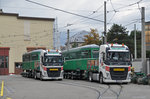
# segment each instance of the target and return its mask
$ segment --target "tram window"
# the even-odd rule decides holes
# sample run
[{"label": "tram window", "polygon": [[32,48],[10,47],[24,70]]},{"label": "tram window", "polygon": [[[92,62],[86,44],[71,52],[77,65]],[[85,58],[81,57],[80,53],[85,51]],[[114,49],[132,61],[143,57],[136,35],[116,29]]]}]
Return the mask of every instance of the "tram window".
[{"label": "tram window", "polygon": [[84,50],[86,51],[82,51],[81,54],[82,58],[90,58],[91,57],[90,52],[89,50]]},{"label": "tram window", "polygon": [[72,59],[76,59],[76,53],[70,53],[70,58]]},{"label": "tram window", "polygon": [[37,54],[33,54],[32,56],[31,54],[31,59],[34,60],[38,60],[38,55]]},{"label": "tram window", "polygon": [[30,55],[24,55],[24,61],[30,61]]}]

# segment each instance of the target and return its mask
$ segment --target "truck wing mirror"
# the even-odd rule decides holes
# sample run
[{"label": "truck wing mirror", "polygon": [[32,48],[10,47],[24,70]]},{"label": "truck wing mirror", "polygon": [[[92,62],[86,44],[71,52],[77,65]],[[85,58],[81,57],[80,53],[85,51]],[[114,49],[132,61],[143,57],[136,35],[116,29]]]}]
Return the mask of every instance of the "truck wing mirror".
[{"label": "truck wing mirror", "polygon": [[43,56],[41,56],[41,58],[42,64],[44,61],[42,60],[44,60]]},{"label": "truck wing mirror", "polygon": [[103,54],[103,61],[105,61],[105,53],[101,53]]}]

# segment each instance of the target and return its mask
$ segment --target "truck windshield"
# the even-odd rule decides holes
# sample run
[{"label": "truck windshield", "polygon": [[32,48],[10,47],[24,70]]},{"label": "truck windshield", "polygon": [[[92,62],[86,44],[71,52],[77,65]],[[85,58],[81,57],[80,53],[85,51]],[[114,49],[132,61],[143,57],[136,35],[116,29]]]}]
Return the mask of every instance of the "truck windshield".
[{"label": "truck windshield", "polygon": [[47,66],[61,66],[63,61],[62,62],[62,57],[60,56],[45,56],[43,62],[44,65]]},{"label": "truck windshield", "polygon": [[112,62],[130,62],[130,53],[128,52],[108,52],[107,55],[106,60]]}]

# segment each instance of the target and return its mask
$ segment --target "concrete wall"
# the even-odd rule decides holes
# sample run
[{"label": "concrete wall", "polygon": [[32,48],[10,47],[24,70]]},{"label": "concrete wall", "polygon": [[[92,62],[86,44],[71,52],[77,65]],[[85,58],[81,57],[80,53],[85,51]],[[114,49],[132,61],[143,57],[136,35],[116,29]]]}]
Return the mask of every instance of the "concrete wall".
[{"label": "concrete wall", "polygon": [[137,60],[134,59],[132,63],[132,65],[134,68],[135,72],[138,72],[142,70],[142,63],[141,59],[135,59]]},{"label": "concrete wall", "polygon": [[[137,72],[142,71],[142,60],[140,59],[134,59],[133,63],[132,61],[132,65],[134,68],[136,73]],[[146,61],[147,62],[146,64],[147,66],[146,65],[147,74],[150,74],[150,59],[148,57]]]},{"label": "concrete wall", "polygon": [[14,73],[14,66],[15,62],[22,62],[22,54],[28,51],[25,49],[28,47],[45,47],[48,49],[52,49],[53,47],[53,24],[54,20],[55,19],[51,20],[28,18],[20,18],[16,15],[10,15],[0,14],[0,46],[3,47],[10,47],[9,56],[9,73]]}]

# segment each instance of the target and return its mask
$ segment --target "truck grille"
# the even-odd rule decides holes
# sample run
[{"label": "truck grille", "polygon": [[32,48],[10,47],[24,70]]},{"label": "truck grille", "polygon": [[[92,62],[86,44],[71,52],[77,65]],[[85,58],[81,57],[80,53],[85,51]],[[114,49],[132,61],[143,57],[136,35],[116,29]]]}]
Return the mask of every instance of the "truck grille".
[{"label": "truck grille", "polygon": [[47,68],[47,71],[48,77],[60,77],[61,68]]},{"label": "truck grille", "polygon": [[[128,72],[128,68],[122,68],[117,67],[113,68],[110,68],[110,73],[112,80],[126,80]],[[124,71],[114,71],[115,68],[124,69]]]}]

